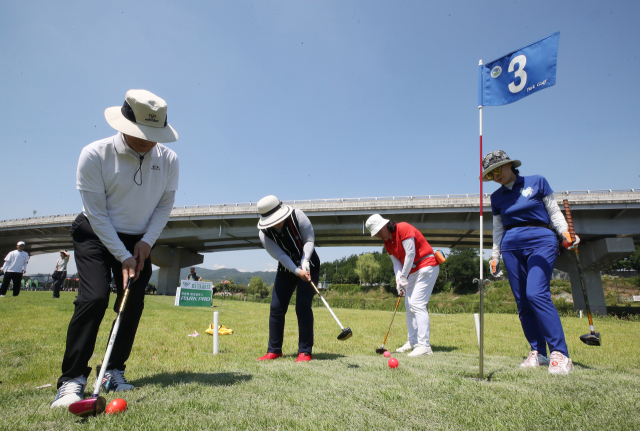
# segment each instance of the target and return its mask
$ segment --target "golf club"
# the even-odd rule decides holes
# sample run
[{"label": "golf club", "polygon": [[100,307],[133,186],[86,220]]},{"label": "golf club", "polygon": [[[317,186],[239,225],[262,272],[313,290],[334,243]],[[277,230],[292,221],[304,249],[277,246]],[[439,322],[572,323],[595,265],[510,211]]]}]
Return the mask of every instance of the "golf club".
[{"label": "golf club", "polygon": [[[601,346],[600,333],[596,333],[594,329],[592,317],[590,310],[586,287],[584,280],[583,274],[578,252],[578,248],[575,248],[575,257],[582,289],[590,328],[590,333],[580,336],[580,340],[584,343],[590,346]],[[575,241],[575,232],[568,200],[563,200],[563,201],[567,222],[569,227],[569,231],[572,241]]]},{"label": "golf club", "polygon": [[353,333],[349,327],[345,328],[333,312],[328,304],[319,291],[315,285],[311,280],[311,284],[324,304],[338,324],[342,331],[338,336],[337,339],[343,341],[351,337]]},{"label": "golf club", "polygon": [[122,312],[124,308],[132,281],[132,278],[129,278],[118,313],[116,320],[113,327],[101,368],[95,383],[93,393],[91,398],[78,401],[69,405],[69,411],[75,415],[83,417],[97,415],[103,413],[106,407],[106,402],[105,398],[99,395],[105,373],[109,362],[115,339],[119,329]]},{"label": "golf club", "polygon": [[383,342],[381,348],[376,349],[376,353],[380,354],[384,354],[387,350],[385,348],[385,344],[391,328],[393,322],[397,311],[397,309],[401,299],[404,296],[399,296],[395,308],[389,327]]}]

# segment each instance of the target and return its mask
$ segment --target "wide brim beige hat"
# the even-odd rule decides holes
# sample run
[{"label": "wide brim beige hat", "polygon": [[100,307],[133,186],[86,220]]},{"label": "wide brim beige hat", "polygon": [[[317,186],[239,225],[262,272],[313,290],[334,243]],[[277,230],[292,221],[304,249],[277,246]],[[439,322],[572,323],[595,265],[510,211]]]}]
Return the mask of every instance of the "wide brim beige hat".
[{"label": "wide brim beige hat", "polygon": [[163,99],[148,91],[144,90],[129,90],[126,94],[124,103],[122,107],[111,107],[106,109],[104,115],[109,125],[115,129],[125,134],[152,142],[165,143],[175,142],[178,138],[178,133],[167,123],[167,104]]},{"label": "wide brim beige hat", "polygon": [[522,165],[519,160],[511,160],[505,152],[501,150],[497,150],[487,154],[483,159],[483,171],[481,175],[481,179],[485,182],[493,181],[486,178],[484,176],[494,169],[509,163],[512,163],[512,167],[516,168]]},{"label": "wide brim beige hat", "polygon": [[374,214],[368,218],[365,224],[367,229],[370,231],[372,237],[376,235],[389,221],[378,214]]},{"label": "wide brim beige hat", "polygon": [[261,199],[257,204],[258,210],[261,215],[260,221],[257,225],[258,229],[265,229],[273,226],[287,219],[291,215],[293,208],[284,204],[273,195],[269,195]]}]

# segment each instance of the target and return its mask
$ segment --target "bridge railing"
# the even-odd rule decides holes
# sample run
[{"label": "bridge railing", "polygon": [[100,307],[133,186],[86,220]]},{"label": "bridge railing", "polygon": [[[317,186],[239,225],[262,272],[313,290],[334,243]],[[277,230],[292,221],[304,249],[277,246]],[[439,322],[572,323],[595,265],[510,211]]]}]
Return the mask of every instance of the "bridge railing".
[{"label": "bridge railing", "polygon": [[[443,199],[453,199],[476,198],[480,197],[480,193],[472,194],[453,194],[431,195],[399,196],[373,197],[347,198],[314,199],[306,200],[288,200],[282,202],[290,205],[302,204],[357,202],[394,201],[399,200],[403,201],[410,200]],[[604,189],[600,190],[591,190],[569,191],[555,192],[556,195],[598,194],[640,193],[640,189]],[[229,203],[217,204],[201,205],[175,206],[173,210],[186,209],[221,208],[226,207],[257,207],[257,202],[243,202],[239,203]],[[491,193],[484,193],[483,198],[489,198]]]},{"label": "bridge railing", "polygon": [[[305,200],[292,200],[282,201],[286,204],[304,206],[308,205],[312,208],[321,208],[326,204],[360,203],[365,204],[369,203],[382,202],[393,204],[393,202],[421,201],[428,200],[432,201],[458,199],[480,198],[480,194],[445,194],[439,195],[394,196],[378,197],[344,198],[317,199]],[[173,208],[171,216],[193,214],[193,210],[202,210],[207,213],[213,208],[225,213],[257,213],[257,202],[240,202],[235,203],[177,206]],[[584,200],[594,199],[599,200],[606,200],[608,196],[616,194],[621,199],[631,198],[640,200],[640,189],[603,189],[597,190],[560,191],[555,193],[557,199],[571,195],[571,199]],[[76,217],[78,213],[11,219],[0,221],[0,228],[9,228],[15,226],[42,225],[43,221],[53,224],[59,223],[63,224],[68,223]],[[486,192],[483,196],[483,201],[490,198],[490,194]]]}]

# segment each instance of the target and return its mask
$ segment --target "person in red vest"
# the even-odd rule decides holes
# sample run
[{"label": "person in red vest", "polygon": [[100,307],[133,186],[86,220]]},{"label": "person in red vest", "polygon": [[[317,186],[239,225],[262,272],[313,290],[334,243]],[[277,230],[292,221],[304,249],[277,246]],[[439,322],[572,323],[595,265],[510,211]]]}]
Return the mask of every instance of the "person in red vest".
[{"label": "person in red vest", "polygon": [[412,350],[407,356],[413,357],[433,354],[429,341],[430,335],[430,324],[427,306],[439,272],[439,267],[433,250],[420,231],[406,222],[397,223],[383,218],[378,214],[374,214],[366,221],[366,226],[373,236],[383,240],[385,248],[392,260],[396,277],[397,290],[400,296],[405,295],[405,304],[408,333],[408,341],[395,351],[401,353]]}]

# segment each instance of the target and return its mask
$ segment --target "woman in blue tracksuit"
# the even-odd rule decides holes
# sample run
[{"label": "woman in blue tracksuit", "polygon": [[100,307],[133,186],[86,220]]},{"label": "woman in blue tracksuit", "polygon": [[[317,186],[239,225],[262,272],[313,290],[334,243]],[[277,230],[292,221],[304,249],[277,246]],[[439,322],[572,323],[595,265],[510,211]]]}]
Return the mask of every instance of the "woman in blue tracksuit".
[{"label": "woman in blue tracksuit", "polygon": [[[502,186],[491,195],[493,219],[493,249],[491,263],[491,273],[496,276],[501,253],[507,270],[508,279],[517,304],[522,328],[531,348],[529,355],[520,367],[536,367],[549,364],[549,373],[567,375],[573,368],[569,355],[560,318],[551,300],[550,282],[558,252],[558,234],[563,240],[563,246],[568,248],[577,246],[579,238],[572,242],[568,230],[568,226],[553,195],[553,191],[544,177],[538,175],[520,176],[517,167],[521,165],[520,160],[510,160],[504,151],[498,150],[486,155],[483,160],[482,181],[495,181]],[[547,357],[547,344],[552,355]]]}]

